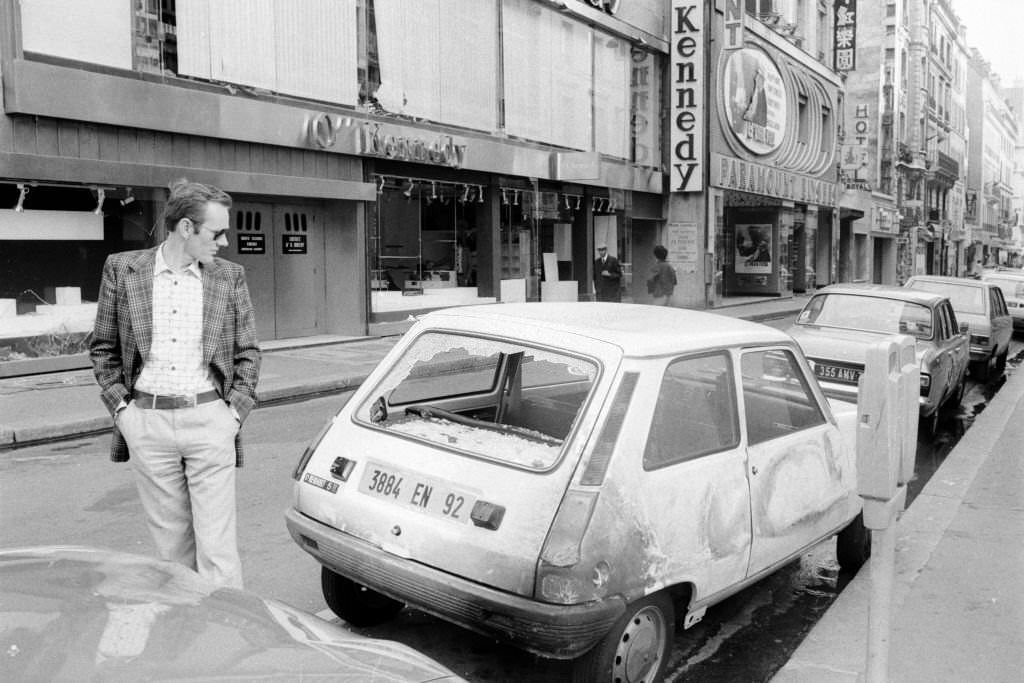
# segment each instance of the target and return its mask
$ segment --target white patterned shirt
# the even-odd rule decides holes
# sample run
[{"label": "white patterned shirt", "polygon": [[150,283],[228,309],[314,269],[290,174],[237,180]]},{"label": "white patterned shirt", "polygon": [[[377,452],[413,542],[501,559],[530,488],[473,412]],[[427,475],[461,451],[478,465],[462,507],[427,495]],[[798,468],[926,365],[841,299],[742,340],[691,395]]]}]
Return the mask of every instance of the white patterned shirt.
[{"label": "white patterned shirt", "polygon": [[202,274],[196,261],[180,271],[174,271],[164,260],[162,244],[156,253],[154,267],[151,347],[135,385],[136,389],[153,394],[190,395],[204,392],[214,388],[214,384],[203,362],[202,342],[203,328],[203,293]]}]

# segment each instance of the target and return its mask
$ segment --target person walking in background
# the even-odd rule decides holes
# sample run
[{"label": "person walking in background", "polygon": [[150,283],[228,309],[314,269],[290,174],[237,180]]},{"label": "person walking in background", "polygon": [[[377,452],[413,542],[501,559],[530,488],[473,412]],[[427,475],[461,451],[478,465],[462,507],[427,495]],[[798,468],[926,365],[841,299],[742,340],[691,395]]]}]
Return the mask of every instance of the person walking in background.
[{"label": "person walking in background", "polygon": [[593,275],[596,299],[597,301],[620,302],[621,298],[620,285],[622,273],[621,266],[617,258],[608,254],[607,245],[601,244],[597,247],[598,257],[594,263],[594,271]]},{"label": "person walking in background", "polygon": [[114,462],[132,461],[137,489],[159,557],[186,565],[220,586],[243,587],[236,533],[235,470],[244,461],[238,430],[255,404],[261,356],[255,333],[254,313],[242,266],[216,257],[218,250],[227,245],[231,196],[216,187],[182,180],[172,183],[163,218],[166,240],[155,248],[110,254],[103,269],[96,320],[90,343],[90,356],[103,401],[114,418],[111,458]]},{"label": "person walking in background", "polygon": [[677,281],[675,270],[666,261],[668,253],[667,249],[662,245],[658,245],[652,250],[657,262],[651,268],[650,275],[647,280],[648,293],[652,296],[654,305],[669,305]]}]

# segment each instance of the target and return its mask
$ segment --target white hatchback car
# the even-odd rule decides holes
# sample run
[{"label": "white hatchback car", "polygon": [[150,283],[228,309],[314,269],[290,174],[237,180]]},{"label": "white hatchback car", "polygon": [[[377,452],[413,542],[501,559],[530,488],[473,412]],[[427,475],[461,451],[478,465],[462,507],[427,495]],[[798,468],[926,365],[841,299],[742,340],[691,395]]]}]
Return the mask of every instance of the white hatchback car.
[{"label": "white hatchback car", "polygon": [[322,564],[322,588],[327,605],[350,623],[367,625],[391,618],[406,604],[545,656],[575,660],[575,678],[581,681],[659,681],[669,657],[678,612],[684,629],[699,621],[707,609],[837,533],[840,564],[856,567],[866,559],[871,543],[860,517],[854,449],[855,405],[827,400],[794,340],[771,327],[712,314],[652,306],[594,303],[529,303],[457,308],[427,314],[407,333],[309,447],[295,470],[294,503],[285,516],[293,539]]}]

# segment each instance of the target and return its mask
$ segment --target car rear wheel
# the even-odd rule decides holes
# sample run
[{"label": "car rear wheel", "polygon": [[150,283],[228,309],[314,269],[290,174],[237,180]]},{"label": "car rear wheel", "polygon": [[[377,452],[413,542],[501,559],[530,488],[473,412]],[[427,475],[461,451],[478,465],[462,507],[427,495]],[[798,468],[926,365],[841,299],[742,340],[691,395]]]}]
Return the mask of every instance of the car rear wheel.
[{"label": "car rear wheel", "polygon": [[1008,353],[1008,347],[1005,351],[996,358],[996,363],[995,367],[996,377],[998,377],[1004,374],[1006,366]]},{"label": "car rear wheel", "polygon": [[366,627],[381,624],[391,620],[403,609],[404,604],[387,596],[366,587],[323,567],[321,579],[323,597],[329,608],[338,616],[353,626]]},{"label": "car rear wheel", "polygon": [[979,382],[987,382],[990,378],[990,370],[992,363],[992,358],[990,357],[973,363],[972,362],[971,373]]},{"label": "car rear wheel", "polygon": [[836,543],[836,556],[841,569],[848,572],[856,572],[871,556],[871,531],[864,526],[863,519],[863,513],[859,513],[837,536]]},{"label": "car rear wheel", "polygon": [[605,637],[592,649],[574,662],[573,679],[576,683],[656,683],[662,680],[671,651],[675,627],[674,609],[671,599],[662,592],[644,598],[631,604]]}]

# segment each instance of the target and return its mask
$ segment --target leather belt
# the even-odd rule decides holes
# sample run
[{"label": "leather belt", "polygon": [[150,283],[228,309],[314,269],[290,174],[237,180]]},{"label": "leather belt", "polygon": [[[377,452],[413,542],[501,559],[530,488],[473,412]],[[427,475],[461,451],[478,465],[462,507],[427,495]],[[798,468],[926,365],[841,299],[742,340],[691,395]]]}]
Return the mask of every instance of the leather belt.
[{"label": "leather belt", "polygon": [[132,394],[133,399],[141,409],[176,409],[193,407],[219,399],[218,391],[212,390],[192,395],[156,395],[134,390]]}]

